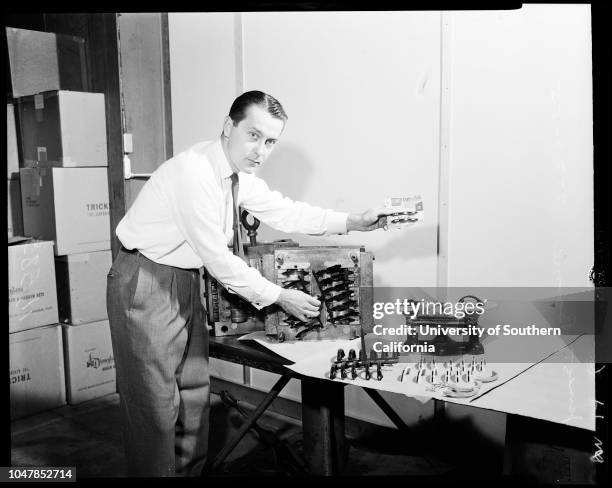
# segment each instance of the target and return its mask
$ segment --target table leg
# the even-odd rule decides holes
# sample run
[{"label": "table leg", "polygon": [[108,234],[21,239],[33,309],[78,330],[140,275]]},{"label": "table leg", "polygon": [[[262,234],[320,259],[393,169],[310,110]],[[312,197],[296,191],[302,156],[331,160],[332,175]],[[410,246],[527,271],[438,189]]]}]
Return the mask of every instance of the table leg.
[{"label": "table leg", "polygon": [[348,444],[345,439],[344,394],[344,384],[310,378],[301,378],[302,404],[303,450],[305,464],[312,475],[333,475],[341,472],[346,462],[348,451]]},{"label": "table leg", "polygon": [[217,456],[212,464],[212,470],[218,468],[228,455],[236,446],[244,436],[278,395],[289,381],[292,376],[288,374],[283,376],[282,375],[264,399],[251,414]]},{"label": "table leg", "polygon": [[372,399],[377,405],[387,416],[396,426],[399,430],[408,430],[407,426],[401,418],[392,408],[382,397],[378,391],[370,388],[362,387],[362,388]]}]

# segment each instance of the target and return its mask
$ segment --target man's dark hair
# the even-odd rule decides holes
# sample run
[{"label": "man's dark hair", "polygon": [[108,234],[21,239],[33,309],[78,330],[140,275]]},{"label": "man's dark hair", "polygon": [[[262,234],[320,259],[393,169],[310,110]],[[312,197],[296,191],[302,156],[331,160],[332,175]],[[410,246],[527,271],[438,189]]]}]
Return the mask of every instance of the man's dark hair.
[{"label": "man's dark hair", "polygon": [[246,117],[246,110],[252,105],[258,105],[267,110],[270,115],[285,122],[288,118],[280,102],[270,95],[260,91],[247,91],[235,99],[230,109],[229,116],[232,120],[235,127]]}]

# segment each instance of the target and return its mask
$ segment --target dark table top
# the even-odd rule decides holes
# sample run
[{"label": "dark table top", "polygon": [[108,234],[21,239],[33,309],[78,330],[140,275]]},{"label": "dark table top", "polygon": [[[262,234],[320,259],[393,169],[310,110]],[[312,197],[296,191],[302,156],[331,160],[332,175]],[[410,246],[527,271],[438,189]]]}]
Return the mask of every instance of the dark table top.
[{"label": "dark table top", "polygon": [[215,358],[252,367],[279,374],[294,373],[284,366],[294,364],[293,362],[271,351],[253,340],[238,340],[241,335],[230,336],[210,337],[209,356]]}]

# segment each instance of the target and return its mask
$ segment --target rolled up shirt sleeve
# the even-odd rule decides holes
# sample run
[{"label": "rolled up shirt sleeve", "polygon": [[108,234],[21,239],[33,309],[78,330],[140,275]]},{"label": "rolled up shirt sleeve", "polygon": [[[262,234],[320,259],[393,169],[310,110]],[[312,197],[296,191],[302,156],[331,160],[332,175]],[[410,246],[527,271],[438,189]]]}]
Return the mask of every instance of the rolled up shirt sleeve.
[{"label": "rolled up shirt sleeve", "polygon": [[241,173],[239,199],[240,204],[254,216],[268,225],[278,230],[289,233],[300,233],[314,235],[346,234],[348,213],[325,209],[302,202],[294,201],[277,191],[270,190],[266,182],[254,175]]},{"label": "rolled up shirt sleeve", "polygon": [[187,242],[201,258],[206,269],[229,291],[239,295],[260,309],[277,301],[282,288],[263,277],[257,269],[249,266],[239,257],[230,252],[223,229],[222,215],[220,211],[221,203],[225,201],[225,196],[215,181],[215,177],[209,166],[188,162],[180,166],[178,178],[181,184],[169,189],[164,196],[168,199],[168,206],[174,214],[174,221]]}]

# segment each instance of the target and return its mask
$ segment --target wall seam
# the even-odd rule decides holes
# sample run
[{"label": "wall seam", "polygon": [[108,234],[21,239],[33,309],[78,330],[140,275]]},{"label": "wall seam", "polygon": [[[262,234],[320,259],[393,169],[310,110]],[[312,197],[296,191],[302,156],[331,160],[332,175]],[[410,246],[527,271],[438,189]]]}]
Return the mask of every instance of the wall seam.
[{"label": "wall seam", "polygon": [[451,13],[445,12],[440,12],[440,121],[438,207],[438,237],[437,284],[439,288],[449,286],[449,268],[448,264],[449,252],[449,225],[450,221],[449,212],[450,188],[450,140],[451,92],[450,88],[451,80]]},{"label": "wall seam", "polygon": [[[234,35],[235,57],[236,94],[238,96],[244,92],[245,83],[244,68],[244,38],[242,12],[234,13]],[[249,366],[243,365],[243,384],[247,386],[251,386],[251,369]]]},{"label": "wall seam", "polygon": [[244,62],[244,35],[243,28],[242,13],[234,13],[234,32],[235,54],[236,94],[238,96],[244,92],[245,83]]}]

